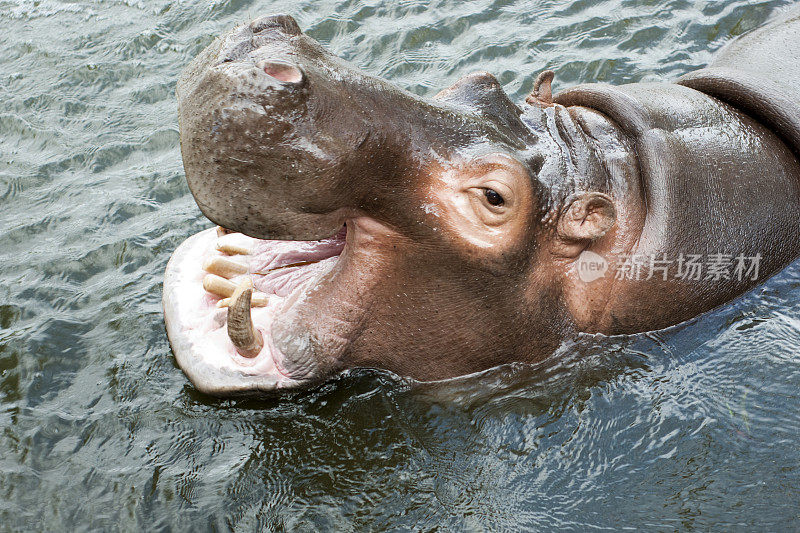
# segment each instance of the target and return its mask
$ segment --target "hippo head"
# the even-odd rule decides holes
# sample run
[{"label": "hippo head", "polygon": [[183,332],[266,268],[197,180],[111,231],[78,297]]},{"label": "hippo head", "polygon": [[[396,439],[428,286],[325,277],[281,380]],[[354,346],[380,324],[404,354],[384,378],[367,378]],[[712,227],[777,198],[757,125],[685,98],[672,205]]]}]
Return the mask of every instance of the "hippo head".
[{"label": "hippo head", "polygon": [[220,395],[302,387],[350,367],[375,367],[423,380],[436,380],[474,372],[512,361],[534,361],[548,355],[575,326],[563,302],[564,267],[569,259],[614,226],[615,206],[604,189],[604,171],[585,135],[564,107],[552,105],[547,97],[519,108],[510,101],[493,75],[484,72],[466,76],[431,99],[421,98],[360,72],[302,33],[291,16],[268,16],[239,26],[204,50],[184,72],[177,87],[183,161],[189,187],[203,213],[221,227],[191,237],[172,258],[165,283],[165,307],[169,336],[179,363],[198,389]]}]

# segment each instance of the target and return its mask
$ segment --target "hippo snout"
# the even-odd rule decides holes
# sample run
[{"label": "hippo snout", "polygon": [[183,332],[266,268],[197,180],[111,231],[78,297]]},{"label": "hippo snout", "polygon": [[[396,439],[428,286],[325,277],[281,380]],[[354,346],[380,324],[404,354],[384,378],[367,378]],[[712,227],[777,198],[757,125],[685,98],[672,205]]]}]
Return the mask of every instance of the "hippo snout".
[{"label": "hippo snout", "polygon": [[287,15],[271,15],[261,17],[247,24],[241,25],[228,34],[225,38],[218,56],[219,64],[242,61],[246,61],[252,57],[253,52],[265,46],[273,47],[276,51],[291,38],[303,34],[294,19]]},{"label": "hippo snout", "polygon": [[290,36],[300,35],[302,32],[298,24],[294,18],[285,14],[279,14],[277,15],[270,15],[262,16],[250,22],[249,27],[253,34],[258,34],[277,29],[282,31]]}]

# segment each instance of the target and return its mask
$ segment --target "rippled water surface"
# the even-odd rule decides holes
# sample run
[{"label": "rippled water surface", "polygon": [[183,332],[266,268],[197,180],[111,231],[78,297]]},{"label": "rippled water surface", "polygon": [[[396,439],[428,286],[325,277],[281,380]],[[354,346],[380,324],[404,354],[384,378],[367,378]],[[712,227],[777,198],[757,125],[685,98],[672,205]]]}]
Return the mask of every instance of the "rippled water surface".
[{"label": "rippled water surface", "polygon": [[213,400],[194,391],[175,364],[164,331],[160,303],[163,271],[171,251],[187,236],[207,226],[187,190],[180,159],[174,90],[179,70],[217,35],[240,21],[273,12],[291,13],[309,34],[365,70],[427,97],[474,69],[493,71],[516,101],[526,96],[539,69],[554,68],[558,89],[588,81],[626,82],[674,77],[705,64],[728,39],[760,24],[784,1],[433,1],[401,0],[169,1],[0,0],[0,363],[0,529],[179,529],[362,530],[367,529],[480,530],[644,528],[800,530],[800,265],[796,264],[733,304],[673,330],[622,340],[582,339],[561,349],[558,365],[500,368],[482,377],[441,385],[414,385],[377,372],[357,372],[296,397],[259,402]]}]

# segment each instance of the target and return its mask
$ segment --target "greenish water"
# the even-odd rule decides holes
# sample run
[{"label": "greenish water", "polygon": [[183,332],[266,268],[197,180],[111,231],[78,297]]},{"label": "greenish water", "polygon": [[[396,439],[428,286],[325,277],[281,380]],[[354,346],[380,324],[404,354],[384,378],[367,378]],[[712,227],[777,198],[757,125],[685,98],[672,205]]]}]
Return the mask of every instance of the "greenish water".
[{"label": "greenish water", "polygon": [[447,530],[614,529],[625,526],[654,530],[721,529],[799,530],[800,522],[800,267],[797,263],[735,303],[682,327],[629,339],[583,339],[562,349],[556,366],[500,368],[481,378],[434,386],[415,385],[377,372],[356,372],[300,396],[260,402],[213,400],[194,391],[173,361],[163,326],[160,302],[163,271],[171,251],[187,236],[207,226],[187,190],[180,159],[174,88],[180,69],[218,34],[245,19],[276,12],[290,13],[310,35],[369,72],[428,97],[472,70],[493,71],[516,101],[527,94],[539,69],[554,68],[557,89],[588,81],[626,82],[674,77],[704,65],[725,41],[762,23],[783,2],[527,1],[168,1],[0,0],[0,375],[0,529],[71,530],[354,530],[397,529]]}]

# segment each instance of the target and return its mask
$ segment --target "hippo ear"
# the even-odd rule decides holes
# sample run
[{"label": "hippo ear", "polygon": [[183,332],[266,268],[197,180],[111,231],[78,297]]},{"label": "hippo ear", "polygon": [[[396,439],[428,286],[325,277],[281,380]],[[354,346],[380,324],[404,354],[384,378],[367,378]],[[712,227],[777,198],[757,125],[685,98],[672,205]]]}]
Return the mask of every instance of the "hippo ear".
[{"label": "hippo ear", "polygon": [[526,103],[539,107],[552,107],[555,105],[553,100],[552,91],[552,83],[554,79],[554,72],[551,70],[545,70],[540,73],[535,81],[533,91],[526,99]]},{"label": "hippo ear", "polygon": [[616,210],[612,199],[608,195],[597,192],[584,192],[573,196],[565,209],[561,212],[557,224],[557,233],[561,239],[570,243],[582,243],[592,241],[601,237],[616,223]]}]

